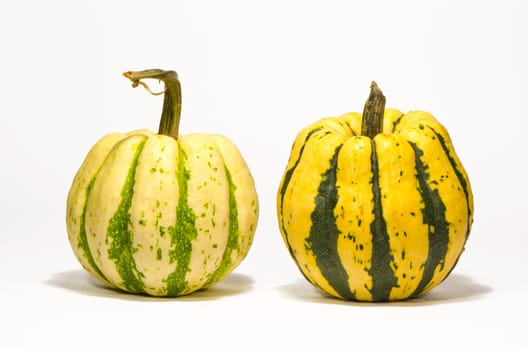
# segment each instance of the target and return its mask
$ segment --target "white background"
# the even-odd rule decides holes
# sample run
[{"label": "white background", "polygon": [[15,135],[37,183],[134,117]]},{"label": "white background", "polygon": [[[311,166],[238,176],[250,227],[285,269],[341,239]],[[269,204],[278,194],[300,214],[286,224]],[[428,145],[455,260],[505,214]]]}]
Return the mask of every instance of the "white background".
[{"label": "white background", "polygon": [[[514,349],[528,349],[526,318],[528,312],[527,247],[526,118],[528,43],[527,4],[522,0],[388,1],[99,1],[4,1],[0,6],[0,111],[2,135],[0,139],[0,349],[79,348],[264,348],[339,347],[348,348],[459,348],[463,346]],[[275,196],[295,135],[303,127],[324,116],[362,110],[371,80],[376,80],[387,97],[387,106],[403,110],[420,109],[430,111],[447,127],[470,178],[475,198],[475,223],[466,250],[451,277],[425,297],[401,303],[377,304],[343,302],[321,295],[302,278],[282,243],[275,214]],[[250,254],[234,273],[212,289],[177,299],[159,299],[126,295],[100,287],[81,268],[70,249],[65,228],[65,202],[71,181],[90,147],[105,133],[143,128],[157,129],[162,99],[132,88],[121,72],[155,67],[177,70],[184,90],[181,133],[206,132],[225,134],[239,146],[254,175],[261,205],[258,228]],[[154,91],[163,88],[152,80]]]}]

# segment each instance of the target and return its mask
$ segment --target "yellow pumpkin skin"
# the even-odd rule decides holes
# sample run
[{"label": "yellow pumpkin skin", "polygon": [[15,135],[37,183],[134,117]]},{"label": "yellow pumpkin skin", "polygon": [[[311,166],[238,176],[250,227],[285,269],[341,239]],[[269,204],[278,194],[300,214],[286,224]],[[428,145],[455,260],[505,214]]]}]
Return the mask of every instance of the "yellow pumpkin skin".
[{"label": "yellow pumpkin skin", "polygon": [[176,138],[154,133],[148,130],[140,130],[128,133],[112,133],[101,138],[92,148],[75,176],[67,199],[66,218],[68,236],[73,252],[83,267],[91,274],[110,287],[133,293],[157,296],[180,296],[210,286],[224,278],[245,258],[252,243],[258,217],[258,200],[253,178],[242,156],[236,146],[224,136],[203,134],[180,135]]},{"label": "yellow pumpkin skin", "polygon": [[362,118],[361,113],[348,113],[338,118],[332,117],[324,118],[305,128],[297,135],[277,196],[277,211],[279,225],[284,242],[301,272],[313,285],[338,298],[362,301],[378,301],[401,300],[423,294],[435,287],[447,277],[457,262],[468,237],[473,218],[473,198],[468,177],[454,150],[448,132],[430,113],[415,111],[404,114],[394,109],[388,109],[383,112],[382,132],[373,137],[361,136]]}]

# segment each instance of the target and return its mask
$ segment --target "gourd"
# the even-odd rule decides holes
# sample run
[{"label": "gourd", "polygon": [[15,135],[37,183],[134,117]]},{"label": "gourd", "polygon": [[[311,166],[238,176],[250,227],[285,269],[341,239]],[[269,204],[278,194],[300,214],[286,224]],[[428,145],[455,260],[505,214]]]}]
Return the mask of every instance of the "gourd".
[{"label": "gourd", "polygon": [[181,107],[181,88],[176,72],[156,69],[123,73],[135,86],[142,85],[149,90],[143,79],[157,79],[165,83],[163,110],[158,133],[147,130],[139,130],[126,133],[112,133],[103,137],[92,147],[74,178],[67,198],[66,221],[69,241],[75,255],[84,269],[108,286],[131,293],[159,296],[180,296],[211,286],[221,280],[235,268],[246,256],[252,243],[258,218],[258,199],[253,179],[245,161],[236,146],[223,135],[198,134],[178,135]]},{"label": "gourd", "polygon": [[343,299],[363,301],[380,301],[401,300],[424,294],[442,282],[454,268],[465,246],[473,220],[473,197],[468,176],[456,154],[447,130],[428,112],[412,111],[405,114],[395,109],[385,109],[385,98],[374,81],[363,114],[351,112],[341,116],[324,118],[301,130],[295,139],[288,162],[277,193],[277,211],[279,227],[285,244],[300,271],[310,283],[331,295]]}]

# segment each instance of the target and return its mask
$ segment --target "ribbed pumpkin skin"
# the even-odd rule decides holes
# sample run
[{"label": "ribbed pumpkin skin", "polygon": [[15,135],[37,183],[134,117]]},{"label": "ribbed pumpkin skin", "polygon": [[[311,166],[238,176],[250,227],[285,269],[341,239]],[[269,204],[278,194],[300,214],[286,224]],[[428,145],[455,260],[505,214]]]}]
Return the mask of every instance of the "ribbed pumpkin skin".
[{"label": "ribbed pumpkin skin", "polygon": [[180,136],[177,140],[169,136],[157,135],[145,129],[126,134],[108,134],[94,145],[75,177],[67,201],[67,228],[69,240],[76,256],[85,269],[107,285],[132,293],[168,296],[184,295],[218,282],[236,267],[248,253],[256,227],[258,212],[258,202],[253,179],[239,151],[227,138],[217,135],[193,134]]},{"label": "ribbed pumpkin skin", "polygon": [[416,111],[405,114],[393,109],[386,109],[383,118],[383,132],[372,138],[361,135],[362,114],[348,113],[338,118],[330,117],[322,119],[301,131],[296,138],[277,196],[278,221],[285,244],[302,273],[313,285],[338,298],[363,301],[402,300],[422,294],[430,290],[446,278],[457,262],[470,232],[473,213],[473,199],[468,177],[454,150],[447,131],[430,113]]}]

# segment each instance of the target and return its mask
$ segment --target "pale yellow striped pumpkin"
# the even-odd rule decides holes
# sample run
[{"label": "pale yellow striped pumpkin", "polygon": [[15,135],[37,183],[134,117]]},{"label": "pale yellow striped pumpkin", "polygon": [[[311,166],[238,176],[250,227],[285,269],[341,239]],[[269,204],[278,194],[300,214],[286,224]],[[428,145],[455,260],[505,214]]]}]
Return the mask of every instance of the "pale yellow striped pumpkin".
[{"label": "pale yellow striped pumpkin", "polygon": [[178,135],[181,97],[179,81],[173,71],[147,70],[124,73],[136,86],[143,83],[141,79],[152,78],[163,80],[166,84],[165,101],[159,134],[144,129],[128,133],[112,133],[101,138],[91,149],[75,177],[68,196],[66,221],[69,240],[74,253],[83,267],[94,276],[109,286],[132,293],[160,296],[176,296],[190,293],[218,282],[233,270],[246,256],[252,243],[258,216],[258,200],[253,178],[239,150],[229,139],[220,135],[198,134]]}]

